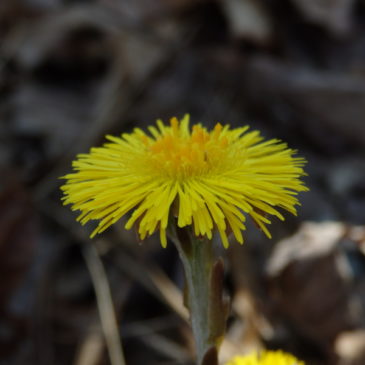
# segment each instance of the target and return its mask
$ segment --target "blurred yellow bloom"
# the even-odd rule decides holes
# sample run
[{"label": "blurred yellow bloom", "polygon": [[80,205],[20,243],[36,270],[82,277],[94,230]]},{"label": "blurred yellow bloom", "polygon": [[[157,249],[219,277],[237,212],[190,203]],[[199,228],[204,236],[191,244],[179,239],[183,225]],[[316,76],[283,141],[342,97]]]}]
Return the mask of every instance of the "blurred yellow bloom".
[{"label": "blurred yellow bloom", "polygon": [[255,352],[251,354],[244,356],[236,356],[224,365],[305,365],[304,362],[299,360],[292,355],[281,351],[265,351],[261,352]]},{"label": "blurred yellow bloom", "polygon": [[72,209],[82,211],[78,219],[83,224],[91,220],[99,220],[97,228],[92,232],[91,237],[102,232],[130,211],[134,211],[125,225],[126,230],[136,224],[141,240],[159,230],[162,247],[167,245],[166,232],[170,214],[175,215],[179,227],[192,226],[196,236],[204,236],[211,240],[215,228],[219,231],[224,247],[228,246],[227,234],[232,231],[237,241],[243,243],[242,231],[245,227],[245,213],[249,214],[269,238],[271,236],[266,226],[270,221],[266,215],[273,215],[283,220],[283,216],[276,208],[282,208],[296,215],[298,201],[295,195],[299,192],[307,190],[299,178],[304,174],[302,167],[305,163],[304,158],[294,157],[295,151],[287,148],[286,144],[274,139],[264,142],[258,131],[248,132],[248,126],[234,129],[218,124],[210,132],[200,124],[189,127],[189,115],[179,121],[172,117],[169,127],[157,120],[157,126],[149,126],[149,135],[137,128],[130,134],[124,133],[121,137],[105,136],[110,142],[101,147],[92,148],[88,154],[79,154],[73,164],[74,172],[62,177],[68,181],[60,188],[64,191],[64,204],[72,204]]}]

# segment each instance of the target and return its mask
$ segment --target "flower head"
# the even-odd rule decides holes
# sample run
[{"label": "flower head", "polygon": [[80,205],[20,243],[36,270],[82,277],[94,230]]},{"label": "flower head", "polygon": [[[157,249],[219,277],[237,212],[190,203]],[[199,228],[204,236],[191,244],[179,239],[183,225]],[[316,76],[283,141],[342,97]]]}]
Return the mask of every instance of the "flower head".
[{"label": "flower head", "polygon": [[285,353],[279,350],[280,351],[264,351],[259,353],[257,352],[244,356],[237,356],[232,359],[224,365],[304,365],[304,363],[296,358],[291,354]]},{"label": "flower head", "polygon": [[248,126],[234,129],[218,124],[210,132],[200,124],[189,127],[189,115],[180,121],[173,117],[167,127],[159,120],[156,127],[150,125],[148,134],[137,128],[130,134],[124,133],[121,137],[105,136],[110,142],[101,147],[92,148],[88,154],[79,154],[73,164],[74,172],[63,177],[68,181],[60,188],[64,191],[64,204],[73,204],[72,209],[82,211],[78,219],[83,224],[91,220],[99,220],[98,225],[90,237],[102,232],[127,213],[133,211],[125,226],[127,230],[136,224],[141,240],[159,229],[161,244],[166,247],[166,231],[170,214],[175,216],[179,227],[192,226],[196,236],[205,236],[210,240],[215,229],[219,231],[224,247],[228,246],[227,234],[232,231],[238,242],[243,243],[242,231],[245,227],[245,213],[250,215],[259,227],[270,237],[266,224],[271,224],[266,215],[274,215],[283,221],[284,218],[277,208],[282,208],[296,215],[295,205],[299,204],[296,196],[297,192],[308,190],[299,179],[304,173],[302,167],[305,163],[304,158],[294,157],[295,151],[288,148],[286,144],[274,139],[264,142],[258,131],[248,132]]}]

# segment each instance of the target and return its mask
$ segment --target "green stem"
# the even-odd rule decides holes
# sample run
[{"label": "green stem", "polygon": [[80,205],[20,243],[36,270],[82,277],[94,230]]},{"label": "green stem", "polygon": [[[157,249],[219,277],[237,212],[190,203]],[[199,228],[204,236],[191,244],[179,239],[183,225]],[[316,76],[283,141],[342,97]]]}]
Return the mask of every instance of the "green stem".
[{"label": "green stem", "polygon": [[212,242],[195,237],[191,232],[189,227],[172,232],[171,237],[178,251],[184,267],[186,282],[186,294],[185,301],[190,313],[190,318],[196,345],[197,361],[197,365],[202,365],[206,364],[213,365],[217,362],[217,355],[219,346],[223,338],[227,312],[227,306],[222,297],[223,265],[221,260],[216,261],[215,258]]}]

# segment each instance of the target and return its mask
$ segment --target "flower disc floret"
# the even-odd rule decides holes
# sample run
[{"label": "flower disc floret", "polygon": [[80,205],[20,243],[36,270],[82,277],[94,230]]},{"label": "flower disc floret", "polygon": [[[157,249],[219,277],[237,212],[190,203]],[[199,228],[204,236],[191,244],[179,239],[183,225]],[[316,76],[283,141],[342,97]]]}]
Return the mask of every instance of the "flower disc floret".
[{"label": "flower disc floret", "polygon": [[305,365],[304,362],[299,360],[291,354],[279,350],[277,351],[270,351],[254,352],[248,355],[244,356],[237,356],[232,359],[224,365]]},{"label": "flower disc floret", "polygon": [[189,115],[180,121],[173,117],[167,126],[158,120],[156,126],[149,126],[149,134],[137,128],[131,134],[123,133],[121,137],[105,136],[109,142],[98,148],[92,148],[88,154],[79,154],[73,164],[74,172],[63,177],[68,181],[60,188],[64,191],[64,204],[72,204],[72,209],[82,211],[78,219],[83,224],[91,220],[100,221],[90,237],[102,232],[129,212],[133,212],[124,227],[128,229],[136,225],[141,240],[159,230],[162,245],[167,246],[166,231],[170,216],[175,215],[179,227],[192,226],[195,236],[204,236],[211,240],[215,228],[219,231],[224,247],[228,246],[228,233],[232,232],[238,242],[243,243],[242,232],[245,228],[245,214],[249,214],[259,227],[270,237],[266,225],[271,223],[267,216],[272,215],[284,219],[278,208],[284,209],[296,215],[295,206],[299,204],[296,196],[298,192],[308,190],[299,178],[304,175],[303,167],[305,160],[299,157],[294,157],[295,151],[288,148],[286,144],[274,139],[264,142],[258,131],[249,132],[247,126],[233,129],[226,125],[217,124],[210,132],[200,124],[189,127]]}]

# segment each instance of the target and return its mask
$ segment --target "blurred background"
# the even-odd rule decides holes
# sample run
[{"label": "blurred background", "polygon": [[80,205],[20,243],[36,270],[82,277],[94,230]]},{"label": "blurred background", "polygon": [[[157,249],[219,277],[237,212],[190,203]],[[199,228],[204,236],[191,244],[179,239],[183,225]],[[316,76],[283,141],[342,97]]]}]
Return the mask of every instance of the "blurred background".
[{"label": "blurred background", "polygon": [[[80,227],[69,207],[62,207],[59,176],[69,173],[74,156],[104,142],[105,133],[117,134],[153,124],[158,117],[167,122],[170,117],[190,113],[193,122],[201,122],[210,127],[217,122],[234,126],[247,124],[262,131],[266,138],[281,138],[308,160],[306,183],[312,190],[302,195],[298,215],[272,225],[273,239],[269,240],[252,225],[246,231],[246,244],[241,246],[233,242],[230,249],[220,251],[225,261],[227,294],[232,298],[232,307],[220,356],[222,362],[235,354],[259,348],[282,349],[291,352],[311,365],[365,365],[365,9],[365,1],[361,0],[63,0],[0,0],[0,364],[79,365],[111,364],[107,344],[121,336],[127,365],[193,364],[193,343],[181,297],[183,273],[173,244],[162,250],[155,236],[140,244],[134,232],[125,232],[122,221],[92,241],[87,238],[92,227]],[[110,292],[114,306],[106,300]]]}]

